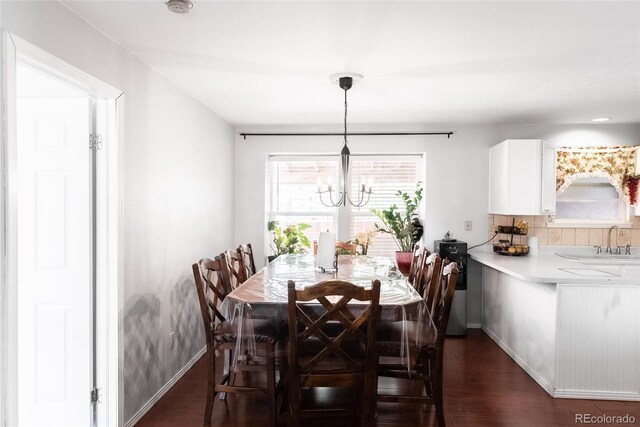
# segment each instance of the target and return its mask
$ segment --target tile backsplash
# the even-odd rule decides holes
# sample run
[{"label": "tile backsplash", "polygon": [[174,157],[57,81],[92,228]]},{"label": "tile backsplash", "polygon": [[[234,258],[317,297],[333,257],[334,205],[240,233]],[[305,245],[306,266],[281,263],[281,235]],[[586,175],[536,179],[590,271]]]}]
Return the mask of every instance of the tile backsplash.
[{"label": "tile backsplash", "polygon": [[[609,228],[576,228],[572,227],[562,228],[551,228],[546,226],[547,216],[519,216],[497,215],[490,214],[488,219],[489,223],[489,237],[492,237],[498,225],[504,225],[511,226],[514,218],[517,225],[522,220],[527,222],[528,226],[528,235],[524,236],[514,236],[514,243],[519,244],[526,244],[528,236],[538,236],[540,246],[606,246],[608,243],[608,238]],[[632,216],[632,224],[630,229],[622,229],[622,234],[618,236],[618,245],[623,246],[629,244],[633,246],[640,246],[640,216]],[[499,234],[494,240],[495,243],[500,239],[510,239],[511,235]],[[615,246],[615,237],[613,242]]]}]

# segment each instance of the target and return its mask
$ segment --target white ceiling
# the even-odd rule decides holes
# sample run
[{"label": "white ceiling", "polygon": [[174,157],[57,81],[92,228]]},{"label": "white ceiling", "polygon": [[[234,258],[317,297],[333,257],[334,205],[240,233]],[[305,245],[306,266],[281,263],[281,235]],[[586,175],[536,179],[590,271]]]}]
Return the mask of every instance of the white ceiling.
[{"label": "white ceiling", "polygon": [[329,81],[328,75],[346,70],[363,74],[365,79],[349,92],[349,123],[400,123],[511,124],[587,123],[594,117],[611,117],[613,122],[640,122],[640,2],[556,2],[530,1],[508,2],[363,2],[194,1],[194,8],[188,16],[170,13],[161,1],[67,1],[63,3],[233,125],[341,123],[343,111],[341,90]]}]

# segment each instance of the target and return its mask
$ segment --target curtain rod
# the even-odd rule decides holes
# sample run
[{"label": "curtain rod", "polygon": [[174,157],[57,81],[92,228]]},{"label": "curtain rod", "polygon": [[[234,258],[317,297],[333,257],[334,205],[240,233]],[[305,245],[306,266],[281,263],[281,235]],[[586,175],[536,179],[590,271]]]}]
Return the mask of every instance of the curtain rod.
[{"label": "curtain rod", "polygon": [[[355,132],[347,133],[347,136],[399,136],[432,135],[446,135],[448,140],[454,132],[450,131],[451,132]],[[239,133],[245,139],[249,136],[344,136],[344,133],[332,133],[322,132],[320,133]]]}]

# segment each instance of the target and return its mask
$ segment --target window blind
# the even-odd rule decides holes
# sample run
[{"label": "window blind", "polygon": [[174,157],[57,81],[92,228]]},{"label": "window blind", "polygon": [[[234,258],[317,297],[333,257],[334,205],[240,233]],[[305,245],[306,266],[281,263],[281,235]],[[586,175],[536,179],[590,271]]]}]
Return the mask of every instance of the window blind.
[{"label": "window blind", "polygon": [[[321,178],[325,183],[330,175],[335,185],[339,187],[340,156],[274,156],[269,159],[268,208],[268,218],[277,221],[282,225],[305,223],[312,225],[306,234],[310,240],[317,240],[320,232],[329,230],[354,239],[360,233],[374,229],[374,223],[381,221],[371,212],[372,208],[387,209],[394,203],[403,214],[405,205],[396,194],[398,190],[414,194],[416,183],[423,180],[423,163],[421,154],[397,156],[374,156],[356,155],[351,157],[350,183],[352,200],[356,201],[359,185],[371,181],[373,190],[369,203],[360,209],[349,206],[337,208],[323,206],[317,192],[317,179]],[[381,233],[376,233],[368,255],[392,257],[398,248],[392,236]],[[420,217],[425,216],[421,210]]]},{"label": "window blind", "polygon": [[312,226],[305,233],[310,240],[317,240],[320,232],[329,230],[336,233],[338,228],[337,220],[338,208],[326,207],[320,202],[317,191],[317,177],[322,177],[326,181],[328,175],[336,175],[338,170],[338,162],[334,159],[302,160],[293,160],[285,158],[272,158],[270,162],[270,200],[269,219],[278,221],[281,226],[302,223],[306,223]]},{"label": "window blind", "polygon": [[[351,191],[353,199],[357,198],[358,184],[371,180],[373,187],[373,191],[369,202],[364,208],[357,208],[351,207],[350,224],[349,223],[350,236],[355,237],[360,233],[375,229],[374,223],[382,224],[378,217],[370,211],[373,208],[381,210],[386,209],[395,204],[401,213],[405,214],[404,203],[396,194],[398,190],[413,194],[415,190],[417,182],[421,181],[421,156],[416,155],[408,158],[396,159],[392,158],[384,159],[371,159],[357,157],[353,159],[351,171]],[[399,250],[392,235],[376,233],[372,244],[369,248],[368,255],[393,256],[395,251]]]}]

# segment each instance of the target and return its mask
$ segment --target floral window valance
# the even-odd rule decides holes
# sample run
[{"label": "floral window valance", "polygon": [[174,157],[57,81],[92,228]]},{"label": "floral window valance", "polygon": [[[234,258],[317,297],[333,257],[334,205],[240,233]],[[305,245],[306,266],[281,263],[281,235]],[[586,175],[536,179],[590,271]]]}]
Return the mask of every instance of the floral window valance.
[{"label": "floral window valance", "polygon": [[610,177],[612,184],[618,191],[623,193],[626,201],[635,206],[637,195],[638,174],[636,166],[640,146],[619,146],[617,147],[565,147],[557,149],[557,165],[556,186],[558,191],[563,192],[576,178],[587,176],[606,176]]}]

